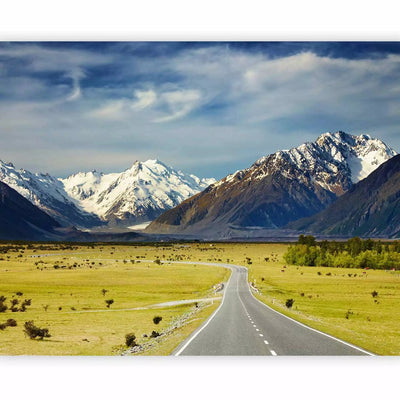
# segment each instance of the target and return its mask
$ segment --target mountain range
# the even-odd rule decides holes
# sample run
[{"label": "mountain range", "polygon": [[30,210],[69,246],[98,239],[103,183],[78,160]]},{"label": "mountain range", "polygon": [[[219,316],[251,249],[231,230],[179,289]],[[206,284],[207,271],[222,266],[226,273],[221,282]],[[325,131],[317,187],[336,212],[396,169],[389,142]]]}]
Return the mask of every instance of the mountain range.
[{"label": "mountain range", "polygon": [[[400,155],[380,140],[364,135],[354,136],[340,131],[320,135],[315,142],[308,142],[289,150],[283,150],[261,158],[248,168],[236,172],[217,182],[213,179],[201,179],[174,169],[157,160],[137,161],[131,167],[120,173],[79,172],[63,179],[15,168],[13,164],[0,162],[0,239],[101,241],[120,240],[158,240],[161,236],[212,239],[296,236],[300,233],[312,233],[316,235],[394,237],[400,236],[400,220],[397,216],[400,209]],[[126,231],[126,227],[154,220],[142,234]],[[116,227],[122,227],[122,233],[116,234]]]},{"label": "mountain range", "polygon": [[319,136],[315,142],[302,144],[298,147],[277,152],[256,161],[251,167],[236,172],[211,185],[202,192],[186,200],[178,206],[167,211],[150,224],[144,232],[153,233],[196,235],[207,238],[231,237],[252,230],[284,228],[289,222],[313,215],[323,210],[378,167],[397,153],[381,141],[364,134],[356,137],[341,131],[335,133],[326,133]]},{"label": "mountain range", "polygon": [[137,161],[128,169],[120,173],[103,174],[95,171],[89,172],[80,172],[63,179],[54,177],[48,174],[34,173],[21,169],[16,169],[13,164],[0,161],[0,181],[5,183],[31,202],[56,220],[63,226],[75,226],[83,229],[107,225],[118,225],[127,226],[142,222],[153,220],[164,211],[177,205],[187,198],[202,190],[215,181],[215,179],[200,179],[194,175],[186,174],[169,167],[157,160],[149,160],[145,162]]}]

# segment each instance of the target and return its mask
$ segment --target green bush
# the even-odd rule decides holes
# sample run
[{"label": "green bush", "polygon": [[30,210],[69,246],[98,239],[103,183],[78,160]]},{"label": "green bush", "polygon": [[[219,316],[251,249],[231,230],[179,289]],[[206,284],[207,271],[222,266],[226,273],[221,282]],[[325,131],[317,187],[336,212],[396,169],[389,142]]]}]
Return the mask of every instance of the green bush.
[{"label": "green bush", "polygon": [[292,308],[294,301],[293,299],[287,299],[285,304],[287,308]]},{"label": "green bush", "polygon": [[153,323],[157,325],[158,324],[162,321],[162,317],[160,316],[155,316],[153,319]]},{"label": "green bush", "polygon": [[137,346],[136,339],[136,337],[134,333],[130,333],[125,335],[125,340],[126,346],[131,347]]},{"label": "green bush", "polygon": [[40,328],[34,325],[34,321],[26,321],[24,325],[24,333],[31,339],[39,338],[42,341],[44,337],[48,338],[51,337],[47,328]]},{"label": "green bush", "polygon": [[111,308],[110,307],[114,302],[114,300],[112,299],[107,299],[109,300],[105,300],[106,304],[107,304],[107,308]]}]

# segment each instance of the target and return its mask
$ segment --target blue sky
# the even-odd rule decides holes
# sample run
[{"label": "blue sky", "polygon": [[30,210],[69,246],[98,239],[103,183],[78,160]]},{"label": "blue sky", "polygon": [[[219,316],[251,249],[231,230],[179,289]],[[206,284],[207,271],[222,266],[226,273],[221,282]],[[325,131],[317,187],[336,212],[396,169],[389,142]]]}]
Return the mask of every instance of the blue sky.
[{"label": "blue sky", "polygon": [[167,42],[11,43],[1,42],[0,47],[0,159],[13,162],[18,167],[64,176],[79,170],[120,171],[130,167],[134,161],[157,158],[174,167],[204,177],[221,177],[252,164],[259,157],[315,139],[323,132],[343,130],[353,134],[368,133],[383,140],[400,152],[400,43],[334,42],[196,42]]}]

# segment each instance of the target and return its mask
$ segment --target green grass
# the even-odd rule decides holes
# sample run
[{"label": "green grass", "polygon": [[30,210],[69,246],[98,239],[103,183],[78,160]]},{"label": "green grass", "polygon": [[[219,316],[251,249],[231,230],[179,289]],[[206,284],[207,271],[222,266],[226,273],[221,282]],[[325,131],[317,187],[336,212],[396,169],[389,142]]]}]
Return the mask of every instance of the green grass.
[{"label": "green grass", "polygon": [[[123,260],[135,255],[130,247],[122,246],[114,250],[112,256],[106,247],[102,252],[90,250],[85,254],[71,254],[85,251],[81,249],[74,252],[66,251],[63,254],[40,258],[30,258],[31,254],[50,253],[52,251],[36,252],[26,251],[21,258],[12,253],[10,259],[0,261],[0,294],[7,297],[7,306],[12,297],[23,299],[28,298],[32,299],[32,306],[25,312],[10,312],[0,313],[0,324],[13,317],[18,323],[18,327],[9,327],[0,332],[0,354],[7,355],[33,354],[44,355],[112,355],[123,344],[126,333],[135,332],[139,343],[145,341],[141,335],[166,329],[173,320],[194,307],[190,305],[141,310],[125,310],[175,300],[194,299],[212,296],[212,286],[228,278],[230,272],[221,268],[187,265],[158,265],[152,262],[124,263]],[[52,337],[44,340],[30,340],[23,334],[23,323],[32,319],[37,326],[48,328]],[[162,346],[152,350],[151,354],[166,354],[180,343],[182,337],[178,335],[170,335]],[[195,320],[190,324],[192,331],[186,326],[181,330],[188,335],[212,312],[213,307],[207,307],[199,313],[198,325]],[[157,326],[153,322],[154,315],[161,315],[163,319]],[[53,269],[57,260],[68,268],[62,269]],[[114,299],[109,310],[106,306],[105,299]],[[14,296],[17,291],[23,292],[23,297]],[[68,270],[76,261],[80,266]],[[108,291],[103,297],[102,291],[103,287]],[[45,262],[35,265],[39,261]]]}]

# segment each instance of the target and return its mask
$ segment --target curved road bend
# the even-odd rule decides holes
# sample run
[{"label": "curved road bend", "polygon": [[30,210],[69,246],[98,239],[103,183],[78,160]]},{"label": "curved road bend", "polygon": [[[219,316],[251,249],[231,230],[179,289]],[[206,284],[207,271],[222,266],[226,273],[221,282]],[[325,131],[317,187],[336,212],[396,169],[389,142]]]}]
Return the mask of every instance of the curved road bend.
[{"label": "curved road bend", "polygon": [[[238,265],[191,262],[191,264],[217,266],[231,269],[232,273],[224,292],[224,296],[220,306],[203,324],[175,349],[172,355],[209,355],[213,356],[236,355],[289,355],[293,356],[302,355],[374,355],[367,351],[299,323],[270,308],[255,298],[250,291],[247,281],[247,268]],[[189,262],[179,262],[185,264]]]}]

